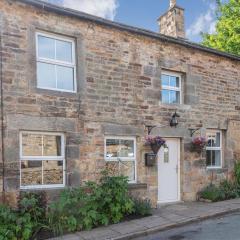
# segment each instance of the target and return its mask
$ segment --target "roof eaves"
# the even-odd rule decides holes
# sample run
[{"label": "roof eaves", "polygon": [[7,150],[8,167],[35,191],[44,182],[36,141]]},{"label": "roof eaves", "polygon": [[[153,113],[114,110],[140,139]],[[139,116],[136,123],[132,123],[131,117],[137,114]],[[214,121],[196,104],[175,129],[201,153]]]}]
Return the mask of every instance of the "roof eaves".
[{"label": "roof eaves", "polygon": [[185,39],[172,37],[140,28],[112,21],[99,17],[85,13],[75,10],[52,4],[45,2],[41,0],[15,0],[17,1],[37,7],[49,11],[59,14],[68,16],[72,17],[76,17],[88,21],[92,21],[105,26],[114,27],[124,31],[127,31],[153,38],[161,40],[167,42],[181,45],[187,47],[196,49],[224,57],[230,58],[234,60],[240,61],[240,56],[228,53],[211,48],[209,48],[199,44],[191,42]]}]

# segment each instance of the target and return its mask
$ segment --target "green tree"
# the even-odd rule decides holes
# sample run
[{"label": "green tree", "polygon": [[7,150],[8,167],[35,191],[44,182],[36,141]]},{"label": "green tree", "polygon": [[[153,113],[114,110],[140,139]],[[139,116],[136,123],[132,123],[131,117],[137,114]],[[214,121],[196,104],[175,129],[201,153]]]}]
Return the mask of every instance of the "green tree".
[{"label": "green tree", "polygon": [[202,34],[203,38],[202,44],[209,47],[234,54],[240,55],[240,0],[230,0],[226,3],[223,3],[219,0],[217,0],[217,16],[216,33],[212,34],[204,33]]}]

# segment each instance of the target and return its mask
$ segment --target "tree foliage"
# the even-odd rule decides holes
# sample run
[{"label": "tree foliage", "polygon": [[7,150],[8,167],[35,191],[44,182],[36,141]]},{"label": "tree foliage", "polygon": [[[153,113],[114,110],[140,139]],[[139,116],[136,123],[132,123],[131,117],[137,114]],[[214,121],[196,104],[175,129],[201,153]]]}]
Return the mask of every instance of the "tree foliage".
[{"label": "tree foliage", "polygon": [[230,0],[226,3],[223,3],[219,0],[217,0],[217,18],[216,31],[214,34],[202,33],[203,39],[202,45],[209,47],[234,54],[240,55],[240,0]]}]

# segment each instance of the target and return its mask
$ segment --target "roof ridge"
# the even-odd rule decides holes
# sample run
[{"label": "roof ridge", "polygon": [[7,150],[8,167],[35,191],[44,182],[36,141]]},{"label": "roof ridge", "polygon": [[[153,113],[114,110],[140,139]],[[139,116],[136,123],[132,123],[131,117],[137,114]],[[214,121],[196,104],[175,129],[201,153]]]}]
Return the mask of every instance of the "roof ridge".
[{"label": "roof ridge", "polygon": [[80,18],[89,21],[93,21],[99,24],[106,25],[110,27],[114,27],[123,30],[146,36],[165,41],[196,49],[224,57],[230,58],[234,60],[240,61],[240,56],[232,54],[215,49],[203,46],[203,45],[196,43],[190,41],[182,38],[177,38],[165,35],[145,29],[124,24],[113,21],[103,18],[86,13],[54,4],[46,2],[42,0],[14,0],[16,1],[31,5],[37,7],[39,7],[47,11],[51,11],[60,14],[68,16]]}]

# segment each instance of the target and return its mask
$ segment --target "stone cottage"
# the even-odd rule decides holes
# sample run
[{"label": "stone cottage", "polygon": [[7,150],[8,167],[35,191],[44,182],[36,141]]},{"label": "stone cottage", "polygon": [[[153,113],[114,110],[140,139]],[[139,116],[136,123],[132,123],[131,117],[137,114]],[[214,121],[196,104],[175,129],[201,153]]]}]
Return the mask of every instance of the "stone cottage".
[{"label": "stone cottage", "polygon": [[[166,13],[159,18],[160,33],[153,32],[125,25],[37,0],[0,0],[0,53],[1,121],[0,194],[2,199],[13,204],[20,191],[45,190],[51,197],[65,187],[79,186],[87,180],[97,180],[101,171],[107,166],[129,177],[129,187],[132,193],[152,200],[152,204],[196,200],[196,193],[203,187],[211,182],[218,182],[231,176],[234,162],[240,158],[240,57],[215,50],[190,42],[185,38],[184,25],[184,9],[180,7],[172,0]],[[152,149],[145,145],[144,138],[148,135],[160,136],[166,140],[166,145],[160,149],[156,157],[151,156]],[[206,151],[200,152],[192,150],[191,140],[198,136],[207,137]]]}]

